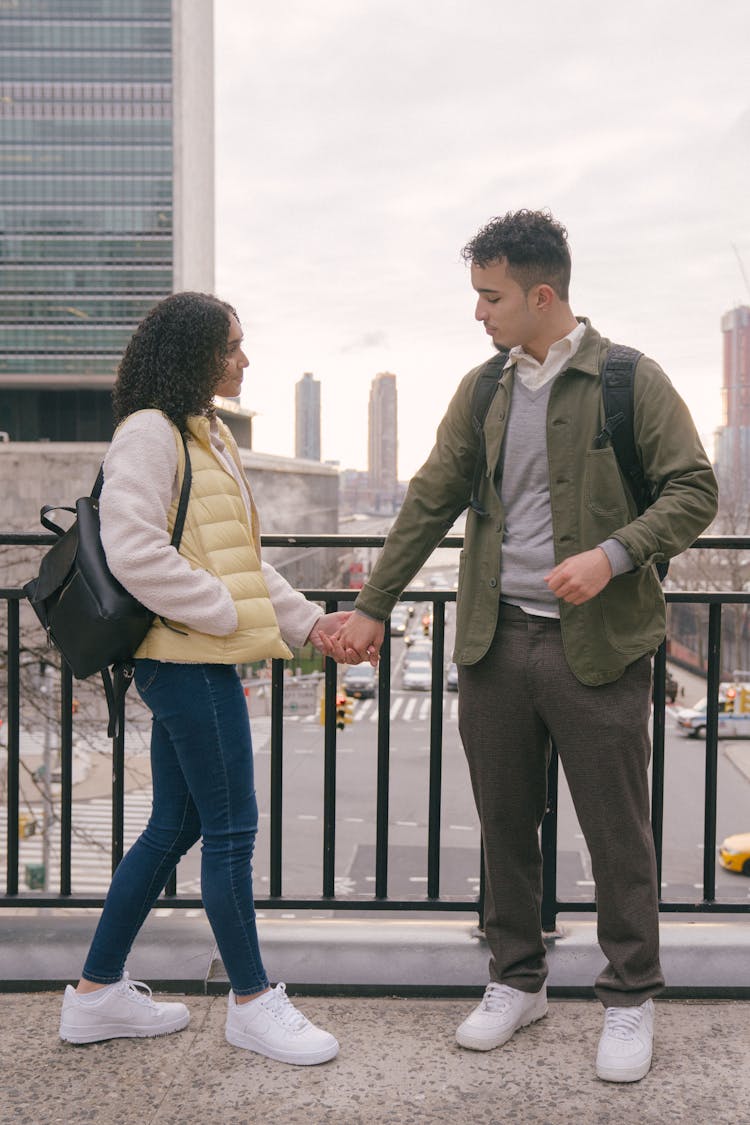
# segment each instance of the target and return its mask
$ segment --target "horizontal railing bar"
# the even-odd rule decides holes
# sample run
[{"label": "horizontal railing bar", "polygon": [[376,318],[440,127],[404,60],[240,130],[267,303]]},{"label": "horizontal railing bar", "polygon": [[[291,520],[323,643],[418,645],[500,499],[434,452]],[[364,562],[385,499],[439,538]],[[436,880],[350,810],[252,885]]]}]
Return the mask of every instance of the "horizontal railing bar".
[{"label": "horizontal railing bar", "polygon": [[[385,543],[386,534],[373,535],[353,534],[292,534],[266,533],[261,536],[262,547],[380,547]],[[750,536],[728,535],[726,536],[702,536],[692,543],[688,549],[707,549],[750,550]],[[57,540],[57,536],[51,533],[1,533],[0,538],[0,546],[46,546],[54,544]],[[460,535],[448,535],[437,544],[438,548],[462,548],[464,544],[464,537]]]}]

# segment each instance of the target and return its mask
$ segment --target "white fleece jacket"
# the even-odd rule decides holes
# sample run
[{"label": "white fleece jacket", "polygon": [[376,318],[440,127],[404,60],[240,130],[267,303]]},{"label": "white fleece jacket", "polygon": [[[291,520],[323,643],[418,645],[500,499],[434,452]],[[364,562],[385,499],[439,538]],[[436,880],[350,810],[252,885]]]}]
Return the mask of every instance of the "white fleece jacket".
[{"label": "white fleece jacket", "polygon": [[[229,636],[238,626],[236,609],[226,586],[215,576],[204,570],[195,569],[171,546],[166,517],[180,487],[177,478],[177,453],[173,428],[164,416],[152,411],[127,418],[116,433],[104,461],[104,483],[100,500],[101,539],[110,570],[123,586],[154,613],[183,623],[210,636]],[[262,562],[262,572],[284,641],[293,648],[304,643],[323,610],[294,589],[269,563]],[[237,480],[250,517],[248,489],[221,437],[215,421],[211,424],[211,447],[221,466]]]}]

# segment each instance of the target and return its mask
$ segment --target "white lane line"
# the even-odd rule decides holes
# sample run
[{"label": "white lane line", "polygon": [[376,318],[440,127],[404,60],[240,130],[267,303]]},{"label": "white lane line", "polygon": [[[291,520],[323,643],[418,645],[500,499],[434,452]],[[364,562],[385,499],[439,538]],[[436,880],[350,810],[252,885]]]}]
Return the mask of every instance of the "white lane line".
[{"label": "white lane line", "polygon": [[416,707],[417,700],[413,698],[408,700],[405,706],[402,718],[403,721],[409,721]]}]

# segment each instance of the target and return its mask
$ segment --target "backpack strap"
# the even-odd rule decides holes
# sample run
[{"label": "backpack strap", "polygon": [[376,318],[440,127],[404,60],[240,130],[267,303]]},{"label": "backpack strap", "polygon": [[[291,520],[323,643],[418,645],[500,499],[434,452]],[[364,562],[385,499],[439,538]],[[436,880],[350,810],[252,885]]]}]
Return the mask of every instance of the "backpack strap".
[{"label": "backpack strap", "polygon": [[479,443],[472,483],[471,495],[469,505],[479,517],[486,517],[488,513],[481,505],[478,498],[486,462],[486,442],[484,432],[484,423],[491,403],[494,397],[508,357],[508,349],[501,349],[485,366],[475,385],[472,397],[472,427]]},{"label": "backpack strap", "polygon": [[[108,738],[114,738],[118,731],[120,715],[126,695],[134,676],[135,665],[131,659],[113,665],[100,671],[106,699],[108,712]],[[187,512],[192,481],[192,469],[186,434],[181,434],[185,455],[185,463],[179,501],[170,544],[179,550]],[[103,482],[103,465],[92,490],[92,496],[99,496]],[[182,633],[163,619],[165,625],[177,632]]]},{"label": "backpack strap", "polygon": [[[636,367],[642,353],[625,345],[612,345],[609,349],[601,375],[605,420],[605,427],[594,443],[599,447],[605,444],[608,439],[636,504],[638,515],[642,514],[654,501],[653,489],[646,478],[636,449],[634,433],[634,380]],[[669,562],[657,562],[655,568],[662,583],[669,569]]]},{"label": "backpack strap", "polygon": [[612,345],[609,350],[601,374],[601,381],[605,420],[604,429],[596,440],[598,446],[604,445],[608,438],[640,514],[652,503],[652,490],[645,477],[636,448],[634,434],[634,376],[637,363],[643,353],[624,345]]}]

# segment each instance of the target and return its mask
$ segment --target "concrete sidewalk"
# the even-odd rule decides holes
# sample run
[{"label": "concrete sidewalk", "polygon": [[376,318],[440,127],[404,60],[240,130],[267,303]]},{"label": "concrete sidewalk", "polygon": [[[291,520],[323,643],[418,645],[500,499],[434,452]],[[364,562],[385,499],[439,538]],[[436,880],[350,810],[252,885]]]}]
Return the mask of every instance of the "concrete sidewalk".
[{"label": "concrete sidewalk", "polygon": [[490,1125],[629,1125],[677,1123],[681,1125],[741,1125],[750,1121],[750,1003],[726,1001],[657,1001],[655,1052],[651,1073],[639,1083],[618,1086],[596,1080],[593,1065],[602,1016],[597,1002],[552,1000],[548,1018],[520,1032],[504,1047],[484,1054],[460,1049],[453,1034],[474,1000],[307,997],[298,1002],[308,1017],[338,1036],[342,1051],[332,1063],[310,1068],[286,1066],[230,1046],[224,1039],[225,997],[189,995],[191,1023],[184,1032],[153,1040],[118,1040],[76,1047],[58,1040],[60,993],[1,994],[0,1072],[3,1076],[0,1121],[29,1125],[249,1125],[280,1122],[303,1125]]}]

